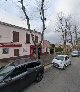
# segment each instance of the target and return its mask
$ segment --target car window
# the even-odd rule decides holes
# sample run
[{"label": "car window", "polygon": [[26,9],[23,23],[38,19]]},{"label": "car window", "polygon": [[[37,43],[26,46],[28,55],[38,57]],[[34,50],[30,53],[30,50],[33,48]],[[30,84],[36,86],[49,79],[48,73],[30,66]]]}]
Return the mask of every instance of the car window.
[{"label": "car window", "polygon": [[56,57],[55,58],[55,59],[60,60],[62,60],[63,62],[64,58],[63,56],[58,56]]},{"label": "car window", "polygon": [[12,72],[10,71],[14,69],[14,66],[7,66],[5,67],[0,70],[0,77],[3,76],[4,77],[10,72]]},{"label": "car window", "polygon": [[28,63],[27,68],[33,68],[40,65],[40,62],[30,62],[32,63]]},{"label": "car window", "polygon": [[26,65],[22,65],[22,66],[15,68],[15,70],[11,73],[10,77],[11,75],[11,79],[12,78],[21,74],[27,71],[27,66]]}]

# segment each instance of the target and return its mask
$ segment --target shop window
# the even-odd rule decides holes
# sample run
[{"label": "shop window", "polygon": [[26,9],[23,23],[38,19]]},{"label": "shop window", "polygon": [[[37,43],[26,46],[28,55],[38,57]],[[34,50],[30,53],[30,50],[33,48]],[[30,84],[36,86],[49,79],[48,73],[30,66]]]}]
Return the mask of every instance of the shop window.
[{"label": "shop window", "polygon": [[9,48],[3,48],[3,50],[2,54],[8,54],[9,52]]}]

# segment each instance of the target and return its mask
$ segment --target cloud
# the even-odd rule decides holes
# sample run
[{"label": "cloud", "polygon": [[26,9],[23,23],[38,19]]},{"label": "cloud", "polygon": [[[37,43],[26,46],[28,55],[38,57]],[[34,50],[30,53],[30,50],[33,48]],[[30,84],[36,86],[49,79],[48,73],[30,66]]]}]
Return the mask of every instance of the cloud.
[{"label": "cloud", "polygon": [[[56,17],[57,16],[57,13],[62,12],[66,14],[66,17],[67,15],[71,15],[76,23],[77,21],[78,25],[80,24],[79,22],[80,22],[80,0],[58,0],[56,2],[58,2],[58,4],[56,4],[58,6],[55,8],[55,11],[52,12],[51,16],[49,17],[49,20],[47,21],[47,28],[49,28],[47,29],[47,35],[45,36],[46,39],[49,39],[52,42],[53,41],[53,42],[58,42],[60,38],[60,36],[58,36],[58,34],[55,33],[52,33],[52,30],[55,31]],[[51,32],[51,33],[50,32]],[[49,34],[50,33],[50,34]],[[59,38],[59,39],[58,39]]]},{"label": "cloud", "polygon": [[[75,20],[80,24],[80,0],[46,0],[50,2],[46,3],[47,7],[48,7],[46,11],[45,9],[45,16],[47,19],[46,23],[45,38],[54,43],[55,41],[55,43],[59,41],[60,39],[60,38],[59,34],[58,34],[54,32],[55,30],[56,19],[57,13],[61,12],[61,11],[67,15],[71,14],[74,20]],[[0,0],[2,1],[0,11],[0,20],[6,22],[20,26],[26,27],[27,29],[26,22],[20,17],[24,15],[22,13],[19,9],[19,6],[18,8],[16,2],[19,0],[13,0],[11,1],[15,1],[13,2],[10,1],[12,0],[8,0],[8,2],[4,3],[3,1],[5,0]],[[40,31],[42,30],[42,23],[40,19],[39,12],[39,11],[37,12],[33,11],[37,8],[36,7],[34,0],[29,0],[28,1],[29,5],[28,3],[29,8],[28,6],[29,12],[28,10],[29,14],[31,13],[33,20],[30,20],[31,24],[31,28]],[[31,1],[31,3],[29,3],[29,1]],[[34,5],[33,3],[34,1]],[[38,19],[37,17],[38,15]]]},{"label": "cloud", "polygon": [[45,31],[45,36],[44,34],[45,39],[46,39],[52,43],[60,43],[61,41],[61,35],[58,33],[51,31],[51,33],[49,29],[47,33]]}]

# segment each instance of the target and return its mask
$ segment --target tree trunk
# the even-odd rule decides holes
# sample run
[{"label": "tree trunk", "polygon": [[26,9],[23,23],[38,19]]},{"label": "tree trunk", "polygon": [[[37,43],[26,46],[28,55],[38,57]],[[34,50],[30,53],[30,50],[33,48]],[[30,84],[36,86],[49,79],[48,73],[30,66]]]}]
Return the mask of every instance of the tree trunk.
[{"label": "tree trunk", "polygon": [[38,59],[38,46],[36,46],[36,59]]}]

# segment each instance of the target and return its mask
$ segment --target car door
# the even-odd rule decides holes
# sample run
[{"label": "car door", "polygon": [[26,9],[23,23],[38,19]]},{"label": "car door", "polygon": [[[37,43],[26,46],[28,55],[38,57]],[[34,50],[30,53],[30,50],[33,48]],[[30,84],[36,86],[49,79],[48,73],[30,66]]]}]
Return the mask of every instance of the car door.
[{"label": "car door", "polygon": [[23,89],[24,87],[29,85],[30,81],[30,75],[27,69],[27,65],[25,63],[23,66],[22,64],[20,68],[21,74],[19,75],[21,75],[20,79],[21,81],[21,85],[19,87]]},{"label": "car door", "polygon": [[29,72],[27,70],[27,65],[26,64],[20,65],[18,68],[17,76],[14,78],[13,79],[13,80],[17,80],[16,83],[17,81],[16,86],[13,86],[16,88],[14,88],[16,91],[17,92],[21,91],[22,89],[29,85],[31,80],[31,76]]},{"label": "car door", "polygon": [[20,90],[24,88],[25,84],[25,80],[26,72],[25,73],[26,70],[24,66],[25,65],[21,65],[17,67],[16,67],[14,71],[10,74],[11,80],[9,83],[11,90],[8,92],[15,92],[13,91],[18,92],[20,91]]},{"label": "car door", "polygon": [[29,85],[31,80],[31,76],[29,72],[27,70],[26,64],[25,64],[18,66],[15,70],[13,74],[11,74],[12,81],[12,85],[10,85],[12,89],[13,87],[13,90],[9,92],[15,92],[13,91],[18,92],[19,92],[24,88]]},{"label": "car door", "polygon": [[37,62],[30,62],[32,63],[28,63],[27,66],[27,73],[26,77],[27,75],[26,79],[27,77],[29,78],[25,80],[28,82],[29,82],[29,84],[33,82],[34,81],[35,81],[37,74],[38,70],[37,66],[38,67],[36,63]]},{"label": "car door", "polygon": [[18,92],[19,86],[19,85],[21,82],[20,78],[21,76],[19,70],[19,68],[15,68],[10,74],[6,76],[4,80],[5,84],[5,87],[3,92],[14,92],[14,91]]},{"label": "car door", "polygon": [[22,89],[24,85],[23,84],[23,79],[21,78],[24,78],[22,74],[24,72],[20,70],[22,69],[21,66],[20,66],[18,67],[17,67],[13,73],[12,75],[11,73],[12,83],[11,87],[12,87],[14,91],[18,92],[20,92],[18,91]]},{"label": "car door", "polygon": [[12,91],[10,86],[12,83],[11,82],[11,78],[9,77],[5,77],[7,78],[3,79],[2,87],[0,87],[0,92],[11,92]]}]

